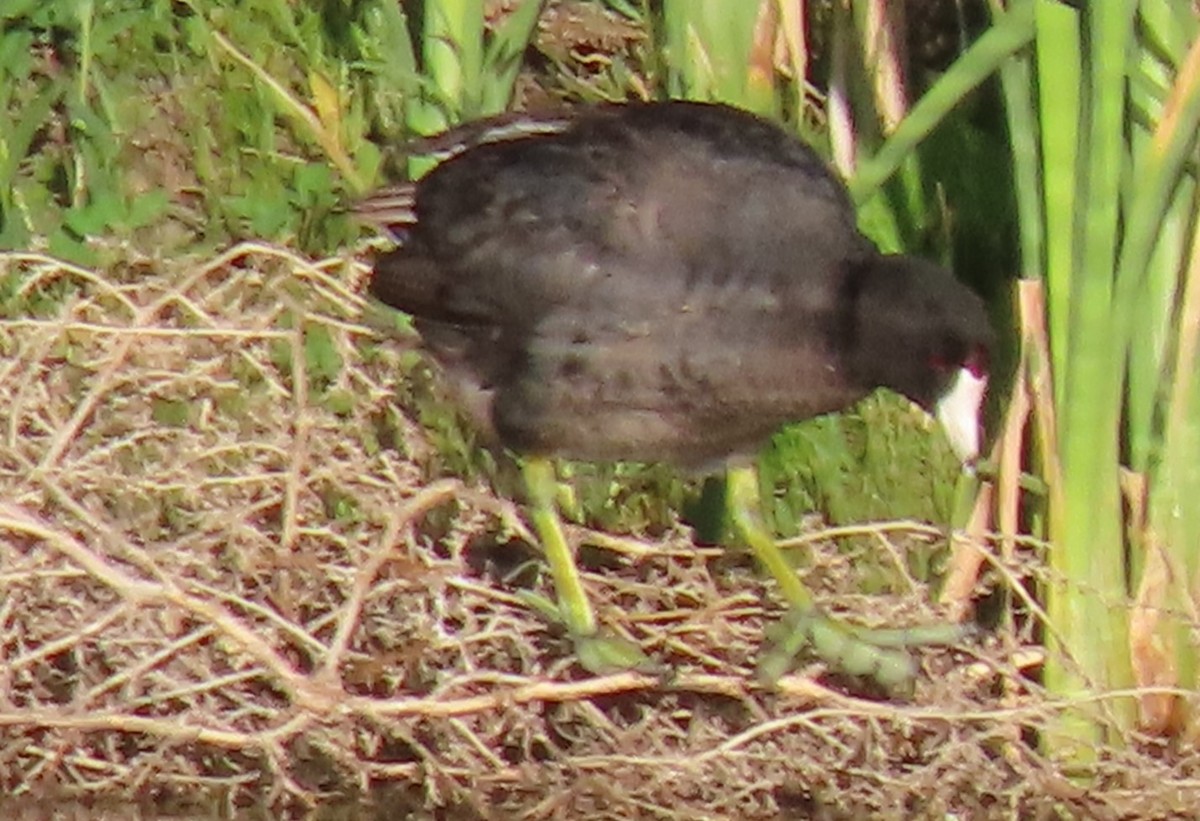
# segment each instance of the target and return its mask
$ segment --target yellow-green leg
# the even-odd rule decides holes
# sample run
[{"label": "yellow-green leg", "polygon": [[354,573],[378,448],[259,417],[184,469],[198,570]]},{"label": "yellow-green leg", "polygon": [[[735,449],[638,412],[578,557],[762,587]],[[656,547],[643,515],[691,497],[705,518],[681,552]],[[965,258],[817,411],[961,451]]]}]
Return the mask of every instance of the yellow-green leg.
[{"label": "yellow-green leg", "polygon": [[944,626],[926,631],[870,631],[845,624],[821,612],[816,606],[812,597],[765,527],[761,516],[759,491],[756,473],[752,467],[730,468],[727,479],[727,502],[734,529],[778,584],[791,609],[782,624],[773,647],[765,653],[760,664],[760,677],[769,682],[776,680],[789,669],[796,654],[810,646],[817,656],[842,672],[872,678],[891,690],[905,691],[911,688],[916,675],[916,664],[902,646],[906,644],[952,642],[961,637],[963,631],[955,626]]},{"label": "yellow-green leg", "polygon": [[522,471],[529,499],[531,521],[544,550],[554,582],[558,605],[552,609],[566,627],[575,644],[578,657],[582,665],[591,672],[600,674],[629,669],[652,669],[650,661],[637,645],[618,637],[602,635],[598,629],[594,611],[587,597],[571,550],[564,536],[556,505],[557,483],[553,463],[546,458],[530,457],[522,464]]}]

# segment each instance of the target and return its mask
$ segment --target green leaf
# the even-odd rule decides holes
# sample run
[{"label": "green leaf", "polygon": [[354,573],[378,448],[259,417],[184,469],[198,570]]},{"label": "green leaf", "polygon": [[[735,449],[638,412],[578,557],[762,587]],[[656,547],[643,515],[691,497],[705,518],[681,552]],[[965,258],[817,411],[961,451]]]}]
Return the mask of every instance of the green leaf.
[{"label": "green leaf", "polygon": [[151,405],[152,418],[159,425],[178,428],[185,427],[190,423],[192,404],[185,400],[171,400],[160,398],[154,398]]},{"label": "green leaf", "polygon": [[34,11],[39,7],[43,7],[50,5],[43,0],[5,0],[4,4],[0,7],[0,20],[19,20],[31,16]]},{"label": "green leaf", "polygon": [[305,360],[310,376],[318,380],[330,381],[336,378],[342,368],[342,359],[336,348],[332,335],[326,326],[314,323],[305,325],[304,334]]},{"label": "green leaf", "polygon": [[522,65],[522,58],[536,29],[545,0],[524,0],[519,7],[509,14],[503,24],[494,34],[485,54],[481,93],[482,107],[480,114],[491,114],[503,111],[511,98],[516,80]]},{"label": "green leaf", "polygon": [[336,389],[328,392],[324,397],[323,404],[325,408],[336,415],[344,417],[351,415],[355,406],[355,397],[351,392],[343,389]]},{"label": "green leaf", "polygon": [[65,231],[61,229],[52,233],[49,238],[48,247],[50,253],[55,256],[82,265],[93,265],[96,260],[96,254],[88,245]]},{"label": "green leaf", "polygon": [[160,189],[155,189],[136,196],[129,205],[129,209],[124,221],[126,229],[134,229],[148,225],[157,220],[165,214],[170,203],[168,191]]}]

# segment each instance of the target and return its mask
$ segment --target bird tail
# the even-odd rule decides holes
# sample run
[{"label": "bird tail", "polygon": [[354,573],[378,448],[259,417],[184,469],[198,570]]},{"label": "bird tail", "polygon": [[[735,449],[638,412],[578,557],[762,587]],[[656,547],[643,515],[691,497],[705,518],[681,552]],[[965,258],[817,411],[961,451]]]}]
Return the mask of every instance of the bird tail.
[{"label": "bird tail", "polygon": [[[404,148],[404,155],[429,157],[441,162],[450,159],[481,145],[518,140],[533,136],[560,133],[568,128],[572,120],[570,113],[555,115],[533,115],[526,113],[508,113],[462,125],[439,134],[410,141]],[[416,222],[415,199],[416,187],[414,183],[402,183],[378,190],[353,206],[352,213],[358,221],[386,233],[401,245],[409,227]]]},{"label": "bird tail", "polygon": [[418,156],[428,156],[440,161],[445,161],[479,146],[492,143],[514,141],[534,136],[560,133],[567,130],[574,118],[568,111],[555,114],[533,114],[521,112],[512,112],[464,124],[439,134],[412,141],[408,147],[408,154]]},{"label": "bird tail", "polygon": [[381,189],[355,204],[352,210],[354,217],[360,222],[396,236],[404,233],[408,226],[415,224],[417,220],[415,208],[415,184],[405,183]]}]

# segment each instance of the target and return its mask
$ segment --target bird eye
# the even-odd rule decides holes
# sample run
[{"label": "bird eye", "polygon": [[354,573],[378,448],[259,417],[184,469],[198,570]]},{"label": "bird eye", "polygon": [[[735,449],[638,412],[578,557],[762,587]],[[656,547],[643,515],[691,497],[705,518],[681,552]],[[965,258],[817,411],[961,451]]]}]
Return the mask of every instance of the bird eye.
[{"label": "bird eye", "polygon": [[973,376],[980,378],[987,375],[989,369],[988,352],[985,346],[981,344],[976,344],[970,351],[962,364],[965,368],[971,372]]},{"label": "bird eye", "polygon": [[[931,370],[940,374],[961,369],[965,369],[977,378],[987,377],[989,371],[988,352],[986,347],[981,344],[972,345],[965,353],[960,355],[961,343],[955,344],[948,340],[944,344],[943,350],[932,353],[927,361]],[[953,351],[947,354],[947,350]]]}]

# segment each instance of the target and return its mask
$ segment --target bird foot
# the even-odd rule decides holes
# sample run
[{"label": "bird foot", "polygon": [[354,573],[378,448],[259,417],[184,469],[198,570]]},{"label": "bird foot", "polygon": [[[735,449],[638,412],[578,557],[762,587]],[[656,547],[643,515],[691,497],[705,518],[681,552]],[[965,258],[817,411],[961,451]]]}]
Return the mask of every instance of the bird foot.
[{"label": "bird foot", "polygon": [[794,608],[767,633],[772,646],[765,652],[758,666],[759,680],[772,685],[793,667],[797,656],[806,649],[841,673],[872,680],[891,693],[903,696],[912,694],[918,670],[916,662],[906,648],[921,645],[954,644],[969,635],[971,628],[960,625],[938,625],[925,628],[894,630],[872,630],[851,626],[812,608]]},{"label": "bird foot", "polygon": [[662,674],[663,666],[645,653],[638,644],[623,637],[598,633],[588,636],[573,636],[577,658],[582,666],[594,675],[605,675],[614,673],[631,671],[655,675]]},{"label": "bird foot", "polygon": [[519,597],[533,609],[539,612],[546,620],[564,626],[573,642],[577,659],[584,668],[595,675],[606,675],[619,672],[632,671],[660,676],[665,670],[664,666],[647,655],[637,643],[625,638],[592,628],[573,627],[570,609],[530,591],[523,591]]}]

